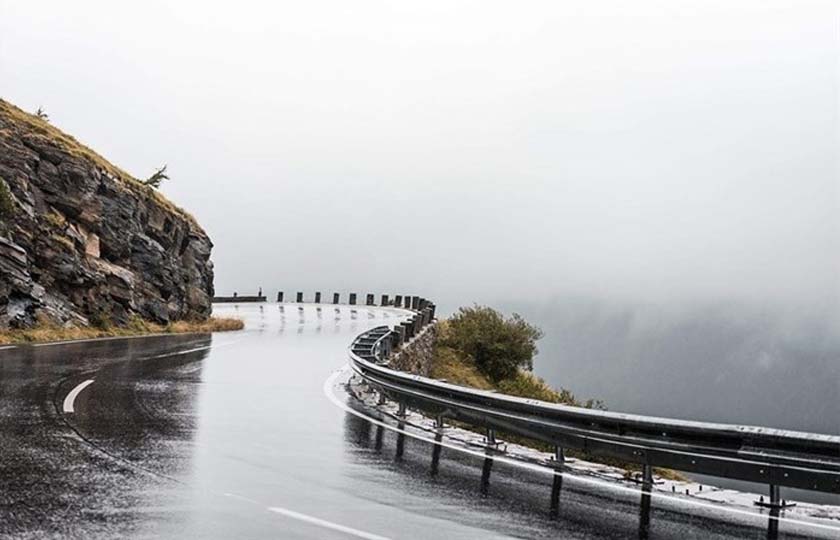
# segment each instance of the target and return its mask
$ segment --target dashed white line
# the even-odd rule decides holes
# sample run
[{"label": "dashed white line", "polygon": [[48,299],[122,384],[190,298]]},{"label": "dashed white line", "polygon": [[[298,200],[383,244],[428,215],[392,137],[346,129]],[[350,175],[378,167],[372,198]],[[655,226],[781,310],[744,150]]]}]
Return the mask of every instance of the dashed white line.
[{"label": "dashed white line", "polygon": [[125,340],[169,336],[177,334],[165,333],[154,333],[152,334],[147,334],[128,336],[114,336],[68,340],[39,343],[32,344],[33,347],[46,347],[93,342],[102,342],[118,340]]},{"label": "dashed white line", "polygon": [[352,528],[332,522],[304,514],[280,507],[269,507],[268,510],[275,513],[283,515],[287,517],[315,525],[340,532],[359,538],[367,540],[389,540],[387,537],[381,536]]},{"label": "dashed white line", "polygon": [[[348,534],[352,536],[369,540],[390,540],[389,538],[349,527],[285,508],[276,506],[268,506],[266,510],[308,523]],[[222,495],[240,500],[262,507],[263,504],[253,499],[233,493],[227,492]]]},{"label": "dashed white line", "polygon": [[66,397],[63,404],[63,409],[64,413],[74,413],[74,401],[81,391],[94,382],[94,379],[89,379],[77,385]]}]

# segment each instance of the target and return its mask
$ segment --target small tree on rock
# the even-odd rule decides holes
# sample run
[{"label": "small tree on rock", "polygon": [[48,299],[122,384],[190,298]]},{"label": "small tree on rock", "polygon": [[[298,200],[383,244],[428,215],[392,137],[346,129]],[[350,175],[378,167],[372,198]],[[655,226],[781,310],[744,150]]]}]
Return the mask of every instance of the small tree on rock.
[{"label": "small tree on rock", "polygon": [[477,368],[494,382],[512,378],[516,375],[519,369],[531,370],[533,366],[533,357],[537,351],[536,342],[544,335],[539,328],[530,324],[517,314],[507,318],[490,307],[476,305],[469,308],[461,308],[448,322],[445,334],[442,338],[442,344],[451,347],[472,358]]},{"label": "small tree on rock", "polygon": [[142,182],[143,184],[151,187],[155,189],[159,188],[162,181],[167,180],[170,178],[167,174],[167,165],[164,165],[156,170],[151,176]]}]

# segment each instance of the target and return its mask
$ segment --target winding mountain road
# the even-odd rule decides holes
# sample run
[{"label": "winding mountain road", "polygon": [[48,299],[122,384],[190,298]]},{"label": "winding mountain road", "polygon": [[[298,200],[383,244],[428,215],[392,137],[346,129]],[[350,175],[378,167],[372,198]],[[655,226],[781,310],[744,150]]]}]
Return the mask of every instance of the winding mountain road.
[{"label": "winding mountain road", "polygon": [[[0,348],[0,536],[28,538],[64,537],[291,538],[563,538],[628,537],[639,535],[638,499],[605,487],[564,487],[559,515],[552,519],[547,511],[550,477],[503,463],[495,464],[489,490],[480,490],[482,459],[446,446],[442,451],[435,475],[429,470],[434,448],[421,433],[401,438],[393,425],[375,420],[343,391],[348,346],[354,336],[371,327],[399,321],[407,312],[383,308],[265,304],[216,307],[217,314],[241,316],[247,323],[245,331],[211,336],[163,336]],[[653,508],[650,537],[766,538],[764,521],[720,517],[713,509]],[[401,457],[395,456],[398,443],[403,449]]]}]

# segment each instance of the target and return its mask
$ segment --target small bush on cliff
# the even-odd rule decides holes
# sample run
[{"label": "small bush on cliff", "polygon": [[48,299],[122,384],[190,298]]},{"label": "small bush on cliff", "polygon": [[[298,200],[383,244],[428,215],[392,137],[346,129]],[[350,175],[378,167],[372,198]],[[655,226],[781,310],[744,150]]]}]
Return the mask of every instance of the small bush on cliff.
[{"label": "small bush on cliff", "polygon": [[3,178],[0,177],[0,219],[9,219],[14,213],[14,205],[11,193],[8,186]]},{"label": "small bush on cliff", "polygon": [[156,170],[150,177],[143,181],[143,185],[149,186],[155,189],[158,189],[163,180],[168,180],[169,178],[167,172],[167,164]]},{"label": "small bush on cliff", "polygon": [[96,310],[88,316],[88,320],[91,326],[97,329],[102,330],[107,330],[112,327],[112,323],[110,318],[108,314],[101,310]]},{"label": "small bush on cliff", "polygon": [[448,327],[442,344],[452,348],[471,358],[478,370],[495,382],[516,377],[520,369],[532,370],[533,355],[537,352],[536,341],[544,335],[540,329],[530,324],[517,314],[507,318],[494,309],[484,306],[476,306],[469,308],[461,308],[448,322]]}]

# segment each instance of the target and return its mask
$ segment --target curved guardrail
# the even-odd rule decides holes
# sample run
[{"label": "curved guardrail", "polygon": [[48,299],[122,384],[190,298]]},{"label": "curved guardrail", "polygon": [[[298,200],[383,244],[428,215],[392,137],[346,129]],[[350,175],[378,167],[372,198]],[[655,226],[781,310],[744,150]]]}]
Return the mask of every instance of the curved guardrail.
[{"label": "curved guardrail", "polygon": [[[778,486],[840,494],[840,437],[759,427],[680,420],[589,409],[549,403],[460,386],[388,368],[388,356],[407,339],[402,332],[379,327],[359,335],[350,347],[350,363],[353,370],[367,382],[396,402],[443,417],[548,443],[558,448],[558,457],[564,448],[583,450],[593,455],[620,459],[644,466],[644,482],[650,485],[652,466],[761,483],[770,485],[770,507],[784,507],[784,502],[780,500]],[[414,315],[413,320],[423,322],[422,316]]]}]

